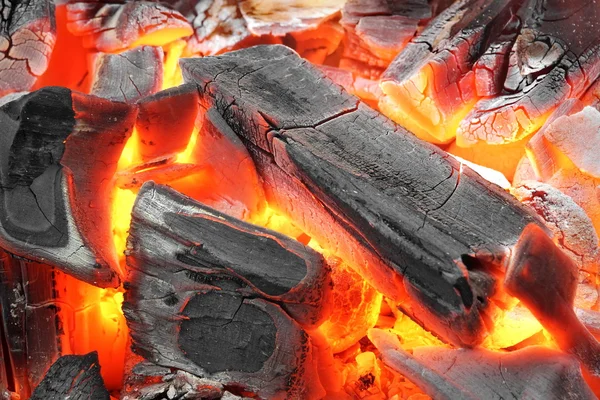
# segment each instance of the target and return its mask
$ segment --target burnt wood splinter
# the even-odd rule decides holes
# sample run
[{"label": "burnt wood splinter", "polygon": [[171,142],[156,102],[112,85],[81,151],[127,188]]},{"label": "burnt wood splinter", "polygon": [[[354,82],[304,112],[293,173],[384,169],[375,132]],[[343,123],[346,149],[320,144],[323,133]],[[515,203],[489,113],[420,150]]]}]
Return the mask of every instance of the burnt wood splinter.
[{"label": "burnt wood splinter", "polygon": [[308,398],[320,391],[310,338],[304,329],[316,327],[330,314],[332,286],[328,267],[320,254],[285,236],[235,219],[190,199],[167,187],[148,182],[141,189],[134,207],[127,252],[127,262],[130,268],[123,309],[130,328],[134,351],[156,364],[179,369],[226,384],[240,385],[266,398],[282,393]]},{"label": "burnt wood splinter", "polygon": [[184,80],[198,84],[201,104],[206,109],[214,107],[247,147],[263,180],[269,204],[288,215],[310,236],[342,258],[376,288],[392,299],[402,301],[404,310],[444,339],[459,345],[476,345],[486,334],[483,315],[497,284],[492,274],[486,271],[495,255],[500,261],[506,249],[514,246],[524,226],[533,221],[542,224],[536,215],[498,187],[491,184],[435,146],[423,142],[347,93],[291,50],[282,46],[258,46],[220,56],[181,60]]}]

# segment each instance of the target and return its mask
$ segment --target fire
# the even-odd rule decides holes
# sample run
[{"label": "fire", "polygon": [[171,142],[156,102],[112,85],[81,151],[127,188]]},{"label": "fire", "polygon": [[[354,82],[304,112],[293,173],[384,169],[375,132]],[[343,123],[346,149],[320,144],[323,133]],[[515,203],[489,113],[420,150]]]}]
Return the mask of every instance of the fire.
[{"label": "fire", "polygon": [[117,390],[121,388],[124,371],[124,364],[128,339],[128,331],[125,319],[121,310],[121,305],[123,301],[123,289],[101,289],[82,282],[66,274],[57,272],[56,279],[57,304],[60,309],[59,313],[61,327],[64,334],[61,337],[61,354],[77,354],[82,355],[94,351],[98,352],[100,364],[107,367],[101,369],[103,378],[109,390]]},{"label": "fire", "polygon": [[[272,207],[265,199],[260,180],[249,156],[237,146],[216,135],[202,135],[214,121],[197,118],[191,132],[182,132],[190,137],[183,150],[154,159],[144,158],[140,130],[135,128],[119,159],[111,203],[111,216],[114,245],[119,257],[121,281],[126,279],[125,255],[132,211],[140,185],[146,179],[168,184],[185,194],[209,205],[233,213],[240,219],[285,234],[321,253],[331,267],[334,289],[333,314],[312,334],[323,352],[329,352],[322,362],[332,369],[324,380],[333,382],[328,394],[330,398],[411,399],[426,398],[416,386],[384,365],[377,350],[367,338],[368,331],[374,328],[386,329],[399,337],[403,350],[410,351],[421,346],[448,346],[399,310],[398,306],[378,292],[329,248],[306,234],[288,216]],[[528,144],[529,136],[540,129],[551,113],[547,112],[523,125],[515,137],[496,145],[491,142],[467,143],[457,135],[461,123],[481,98],[476,96],[472,75],[455,84],[457,92],[464,91],[466,101],[451,105],[434,87],[434,79],[440,74],[428,66],[400,85],[385,81],[380,84],[383,95],[378,104],[381,111],[423,139],[443,146],[458,157],[464,157],[476,163],[469,163],[489,180],[506,189],[510,188],[518,161],[527,156],[535,179],[549,181],[572,196],[592,218],[596,231],[600,233],[600,205],[585,203],[595,197],[600,178],[589,176],[554,145],[546,140],[537,141],[537,147]],[[104,381],[110,390],[118,390],[122,387],[128,348],[129,335],[122,309],[124,289],[99,289],[58,271],[55,280],[62,329],[61,350],[63,354],[85,354],[93,350],[98,351]],[[66,9],[60,5],[57,9],[58,41],[48,70],[35,87],[56,84],[87,92],[90,85],[93,53],[83,47],[83,39],[71,34],[66,28]],[[492,321],[494,330],[481,345],[491,350],[504,351],[535,344],[555,348],[555,344],[539,322],[525,307],[517,304],[504,310]],[[138,39],[131,47],[144,44],[162,47],[164,52],[162,90],[174,88],[184,83],[178,61],[186,52],[186,42],[180,38],[192,33],[183,28],[149,33]],[[77,48],[70,73],[63,74],[69,48]],[[238,161],[235,171],[229,171],[220,164],[227,157]],[[552,164],[552,175],[545,172],[549,159]],[[321,63],[328,54],[316,54]],[[529,119],[521,115],[519,123]]]}]

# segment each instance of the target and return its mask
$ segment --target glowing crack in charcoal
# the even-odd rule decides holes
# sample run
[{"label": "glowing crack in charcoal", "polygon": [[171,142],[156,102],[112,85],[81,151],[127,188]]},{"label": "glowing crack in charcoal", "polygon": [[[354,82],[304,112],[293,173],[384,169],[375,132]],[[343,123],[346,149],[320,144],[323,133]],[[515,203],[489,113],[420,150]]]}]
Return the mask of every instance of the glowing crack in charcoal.
[{"label": "glowing crack in charcoal", "polygon": [[[228,397],[364,399],[499,398],[516,394],[541,398],[566,395],[539,382],[559,382],[586,399],[598,394],[598,253],[600,168],[594,151],[600,136],[599,39],[592,34],[600,19],[597,1],[523,0],[265,2],[252,0],[133,2],[31,0],[3,5],[0,71],[0,120],[0,189],[4,204],[0,214],[0,323],[0,394],[40,399],[64,389],[55,386],[57,373],[83,395],[122,398]],[[531,274],[548,283],[545,288],[525,287]],[[556,310],[569,322],[568,333],[558,332]],[[249,49],[256,44],[286,45],[302,57],[280,46]],[[48,339],[38,341],[27,326],[40,330]],[[449,267],[444,256],[460,247]],[[402,125],[396,126],[366,104]],[[41,147],[52,156],[36,155]]]}]

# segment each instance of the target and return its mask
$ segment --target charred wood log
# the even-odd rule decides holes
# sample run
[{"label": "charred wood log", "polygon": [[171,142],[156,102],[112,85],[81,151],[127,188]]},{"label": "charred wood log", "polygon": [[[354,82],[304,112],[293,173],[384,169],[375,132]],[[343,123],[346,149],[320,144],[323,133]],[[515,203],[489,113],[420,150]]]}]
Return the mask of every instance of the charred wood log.
[{"label": "charred wood log", "polygon": [[125,301],[123,307],[130,328],[134,351],[156,364],[176,368],[226,384],[239,385],[266,398],[282,395],[310,398],[321,391],[309,336],[299,324],[309,327],[317,326],[328,315],[331,306],[329,270],[320,254],[284,236],[234,219],[202,205],[167,188],[148,183],[141,188],[133,212],[128,247],[127,262],[131,269],[126,286]]},{"label": "charred wood log", "polygon": [[56,37],[56,32],[54,10],[54,3],[49,0],[4,1],[0,7],[0,97],[12,92],[25,91],[30,89],[34,84],[39,76],[43,74],[47,68]]},{"label": "charred wood log", "polygon": [[414,349],[412,356],[403,350],[396,336],[380,330],[372,330],[370,337],[382,355],[383,362],[389,367],[405,376],[435,399],[491,399],[524,398],[544,400],[550,398],[573,399],[596,399],[583,378],[578,361],[573,357],[560,352],[542,347],[534,346],[508,353],[497,353],[482,349],[449,349],[438,347],[422,347]]},{"label": "charred wood log", "polygon": [[163,61],[164,55],[162,49],[158,47],[142,46],[117,54],[100,54],[96,60],[95,77],[91,92],[94,95],[111,100],[132,103],[157,92],[161,89],[163,80]]},{"label": "charred wood log", "polygon": [[118,264],[113,242],[110,221],[110,197],[112,189],[112,180],[120,154],[135,122],[136,110],[130,106],[90,96],[77,94],[62,88],[46,88],[1,106],[2,133],[0,137],[0,195],[4,204],[0,208],[0,246],[10,252],[25,258],[47,263],[92,284],[100,286],[116,286],[118,282]]},{"label": "charred wood log", "polygon": [[0,336],[2,341],[0,345],[5,352],[0,369],[3,369],[6,377],[7,389],[18,394],[23,398],[27,398],[59,354],[59,328],[57,324],[58,310],[55,304],[55,294],[53,290],[53,270],[47,266],[12,257],[6,253],[0,251]]},{"label": "charred wood log", "polygon": [[[141,188],[133,213],[133,220],[128,255],[128,264],[140,272],[131,276],[129,280],[130,289],[128,296],[134,304],[147,297],[158,297],[153,285],[146,285],[137,280],[148,279],[153,282],[159,278],[174,287],[174,292],[162,294],[177,296],[178,291],[198,282],[200,287],[225,276],[240,282],[252,292],[265,299],[279,304],[301,325],[309,327],[318,326],[331,310],[331,281],[327,264],[317,252],[283,235],[237,220],[184,196],[165,186],[156,186],[150,181]],[[171,272],[162,263],[173,264]],[[161,272],[158,276],[155,270],[160,268]],[[156,265],[158,259],[162,266]],[[177,301],[173,306],[182,303]]]},{"label": "charred wood log", "polygon": [[67,6],[67,15],[69,31],[78,36],[83,36],[86,47],[109,53],[115,52],[142,45],[160,46],[191,35],[193,31],[186,19],[180,13],[157,2],[143,1],[125,1],[95,0],[89,1],[69,0]]},{"label": "charred wood log", "polygon": [[100,374],[100,367],[97,352],[93,352],[83,356],[67,355],[60,358],[51,366],[44,378],[36,388],[31,396],[30,400],[65,399],[69,399],[82,400],[86,399],[103,400],[110,400],[110,395],[104,384],[103,380]]},{"label": "charred wood log", "polygon": [[422,142],[343,91],[284,46],[258,46],[222,56],[182,60],[184,78],[199,85],[202,103],[215,107],[248,148],[264,181],[268,199],[324,247],[330,248],[384,294],[396,300],[411,298],[408,312],[445,339],[457,344],[472,345],[480,341],[485,331],[482,315],[494,290],[494,279],[480,268],[490,263],[479,255],[494,253],[497,246],[513,247],[524,225],[538,218],[513,198],[487,182],[435,147]]}]

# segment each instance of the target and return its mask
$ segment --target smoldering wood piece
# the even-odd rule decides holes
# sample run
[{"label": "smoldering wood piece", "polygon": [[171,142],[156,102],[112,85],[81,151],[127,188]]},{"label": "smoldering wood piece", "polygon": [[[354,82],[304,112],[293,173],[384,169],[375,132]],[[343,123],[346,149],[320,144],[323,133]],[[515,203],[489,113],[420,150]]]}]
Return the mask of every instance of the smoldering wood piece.
[{"label": "smoldering wood piece", "polygon": [[190,35],[194,32],[185,17],[175,10],[157,2],[147,1],[126,1],[94,0],[90,1],[68,0],[67,9],[68,28],[71,33],[84,38],[84,46],[103,52],[111,53],[142,45],[161,46]]},{"label": "smoldering wood piece", "polygon": [[110,224],[109,202],[112,178],[122,149],[135,121],[135,108],[122,103],[115,103],[95,97],[73,93],[67,89],[54,87],[39,90],[0,107],[1,130],[0,141],[0,195],[2,199],[0,210],[0,245],[13,254],[52,265],[87,282],[100,286],[117,286],[117,262]]},{"label": "smoldering wood piece", "polygon": [[240,10],[238,0],[204,0],[199,2],[195,0],[168,0],[169,4],[187,18],[193,28],[193,35],[187,38],[186,51],[191,54],[212,55],[229,50],[252,38],[252,35]]},{"label": "smoldering wood piece", "polygon": [[182,304],[177,299],[177,292],[210,283],[212,279],[227,277],[247,287],[246,291],[278,304],[300,324],[309,327],[316,327],[331,313],[331,280],[328,266],[322,256],[313,250],[283,235],[235,219],[199,203],[165,186],[158,186],[150,182],[141,187],[133,212],[133,223],[128,246],[128,264],[140,272],[130,276],[129,285],[136,286],[136,290],[130,289],[130,298],[135,302],[159,296],[153,285],[145,285],[135,280],[156,277],[175,288],[173,292],[164,292],[161,296],[173,296],[174,304]]},{"label": "smoldering wood piece", "polygon": [[512,21],[512,16],[518,12],[519,0],[460,0],[450,6],[428,24],[426,28],[409,43],[396,57],[382,76],[382,89],[386,96],[379,102],[383,112],[422,138],[440,143],[447,143],[454,138],[457,123],[456,119],[464,115],[466,110],[476,99],[474,76],[472,69],[474,65],[487,48],[489,43],[494,43]]},{"label": "smoldering wood piece", "polygon": [[118,54],[100,54],[96,60],[95,75],[91,90],[91,94],[111,100],[132,103],[161,90],[163,78],[163,61],[164,55],[161,47],[141,46]]},{"label": "smoldering wood piece", "polygon": [[56,33],[54,9],[54,2],[49,0],[4,1],[0,7],[0,66],[0,97],[12,92],[25,91],[30,89],[36,81],[38,77],[44,73],[48,66],[49,61],[56,39]]},{"label": "smoldering wood piece", "polygon": [[57,323],[58,309],[55,304],[55,296],[53,282],[54,271],[47,266],[18,259],[2,252],[0,258],[0,339],[6,352],[2,361],[8,381],[8,389],[26,399],[31,394],[31,390],[38,384],[47,370],[59,355],[59,340],[60,332]]},{"label": "smoldering wood piece", "polygon": [[[150,183],[144,186],[134,209],[129,239],[127,261],[131,269],[128,280],[123,308],[130,330],[133,351],[155,364],[178,369],[227,385],[240,387],[263,398],[319,398],[323,393],[317,377],[312,345],[306,332],[279,306],[256,296],[242,280],[208,265],[203,268],[188,264],[187,258],[198,258],[200,243],[182,245],[165,233],[154,234],[154,229],[144,214],[152,211],[143,205],[153,196],[165,198]],[[154,210],[166,218],[189,215],[188,211],[195,213],[198,208],[179,203],[174,212]]]},{"label": "smoldering wood piece", "polygon": [[533,346],[513,352],[494,352],[483,349],[450,349],[439,347],[419,347],[414,349],[412,355],[403,350],[396,336],[380,330],[372,330],[369,336],[382,354],[382,359],[387,366],[403,374],[426,393],[437,399],[491,399],[523,398],[544,400],[550,398],[573,399],[596,399],[583,377],[579,363],[574,357],[558,351],[539,346]]},{"label": "smoldering wood piece", "polygon": [[504,283],[504,287],[507,293],[519,299],[533,314],[553,337],[560,348],[564,351],[577,357],[590,373],[596,377],[600,377],[600,344],[577,317],[573,309],[574,299],[577,286],[577,266],[567,255],[555,246],[551,238],[537,226],[529,225],[524,230],[515,248],[506,272]]},{"label": "smoldering wood piece", "polygon": [[198,99],[198,92],[196,86],[192,84],[187,84],[165,90],[144,98],[138,101],[138,117],[136,125],[140,140],[140,153],[144,161],[167,157],[185,150],[191,136],[199,110]]},{"label": "smoldering wood piece", "polygon": [[[485,331],[481,315],[494,291],[494,278],[485,272],[480,272],[477,264],[486,265],[488,261],[478,258],[486,246],[491,254],[497,249],[514,245],[523,227],[530,221],[539,221],[533,212],[435,147],[421,141],[346,93],[317,70],[283,46],[259,46],[221,56],[181,60],[186,82],[197,82],[201,91],[201,102],[214,106],[248,148],[264,181],[269,203],[291,216],[295,223],[322,245],[332,249],[386,296],[400,300],[409,299],[406,311],[441,336],[453,343],[471,345],[481,340]],[[466,268],[462,266],[461,259],[470,259]],[[481,279],[472,280],[469,275],[476,273]],[[285,79],[291,74],[295,80]]]},{"label": "smoldering wood piece", "polygon": [[478,140],[489,140],[493,136],[496,140],[513,141],[518,140],[536,131],[547,116],[567,99],[580,97],[600,75],[600,42],[596,36],[588,34],[588,27],[595,29],[600,26],[600,9],[594,1],[581,0],[565,2],[558,0],[549,0],[541,1],[530,0],[522,2],[521,8],[517,14],[523,23],[521,28],[510,51],[501,95],[479,101],[462,121],[457,132],[457,137],[469,144]]},{"label": "smoldering wood piece", "polygon": [[35,389],[30,399],[35,400],[60,399],[68,399],[83,400],[85,399],[110,400],[110,395],[100,374],[100,367],[97,352],[92,352],[82,356],[68,355],[60,357],[50,368],[44,378]]}]

